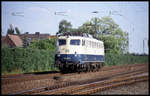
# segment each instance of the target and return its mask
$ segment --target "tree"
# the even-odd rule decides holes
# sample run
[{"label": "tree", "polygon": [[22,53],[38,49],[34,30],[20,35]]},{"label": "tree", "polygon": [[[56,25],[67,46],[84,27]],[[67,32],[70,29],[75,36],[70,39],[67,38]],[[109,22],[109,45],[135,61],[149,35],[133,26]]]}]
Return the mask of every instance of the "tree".
[{"label": "tree", "polygon": [[16,31],[16,34],[20,35],[21,33],[18,27],[15,27],[15,31],[13,26],[14,25],[10,24],[10,28],[8,28],[7,33],[8,34],[15,34]]},{"label": "tree", "polygon": [[91,34],[92,32],[92,25],[90,21],[85,22],[82,26],[81,25],[78,29],[79,31],[83,33],[87,33]]},{"label": "tree", "polygon": [[126,51],[128,45],[127,42],[128,44],[127,39],[127,33],[123,32],[121,28],[120,28],[118,24],[116,24],[112,18],[108,16],[106,17],[104,17],[101,19],[100,28],[102,34],[100,35],[99,36],[100,39],[104,41],[104,45],[105,45],[106,52],[111,53],[118,54],[120,54],[124,51],[122,50]]},{"label": "tree", "polygon": [[39,49],[42,50],[40,49],[47,50],[54,50],[55,52],[56,48],[56,39],[55,38],[53,39],[49,39],[37,40],[33,41],[29,46],[29,48],[38,49]]},{"label": "tree", "polygon": [[105,52],[109,53],[118,54],[122,54],[123,52],[127,53],[128,40],[127,37],[128,39],[128,34],[121,29],[118,24],[116,24],[114,20],[111,17],[107,16],[105,17],[100,18],[102,19],[95,17],[93,18],[89,21],[87,21],[77,28],[78,29],[70,28],[72,27],[71,23],[66,21],[67,20],[62,20],[59,25],[59,33],[70,32],[77,32],[88,33],[92,35],[100,40],[102,40],[104,43],[105,48]]},{"label": "tree", "polygon": [[15,27],[15,30],[18,35],[20,35],[21,32],[20,31],[18,27]]},{"label": "tree", "polygon": [[79,30],[84,33],[88,33],[94,36],[94,37],[98,36],[96,35],[100,33],[100,24],[101,20],[99,18],[95,17],[93,18],[89,21],[85,22],[83,25],[78,28],[78,30]]},{"label": "tree", "polygon": [[104,41],[105,51],[105,52],[117,54],[121,54],[123,52],[121,51],[126,51],[127,49],[128,44],[127,39],[127,33],[123,32],[121,28],[119,28],[119,25],[115,23],[113,19],[111,17],[107,16],[106,17],[102,17],[102,19],[96,18],[96,17],[91,19],[91,20],[86,22],[81,26],[78,28],[79,31],[84,33],[88,33],[94,36],[95,37],[96,37],[100,40]]},{"label": "tree", "polygon": [[94,36],[97,36],[95,35],[99,34],[100,30],[100,26],[101,20],[99,18],[95,17],[93,18],[92,18],[90,22],[91,22],[92,28],[92,32],[90,33]]},{"label": "tree", "polygon": [[14,29],[12,24],[10,24],[10,28],[8,28],[7,33],[8,34],[14,34]]},{"label": "tree", "polygon": [[59,24],[59,29],[58,33],[71,32],[72,27],[71,23],[66,20],[62,20]]},{"label": "tree", "polygon": [[27,48],[29,45],[29,43],[26,36],[24,36],[23,39],[23,48]]}]

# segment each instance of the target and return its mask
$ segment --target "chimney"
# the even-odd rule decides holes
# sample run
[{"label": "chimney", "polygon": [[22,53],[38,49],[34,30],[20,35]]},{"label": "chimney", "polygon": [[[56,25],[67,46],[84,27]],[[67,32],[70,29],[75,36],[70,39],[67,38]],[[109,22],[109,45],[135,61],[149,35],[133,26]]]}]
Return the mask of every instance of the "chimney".
[{"label": "chimney", "polygon": [[34,34],[39,36],[40,34],[40,32],[34,32],[36,33]]},{"label": "chimney", "polygon": [[25,34],[29,34],[29,32],[25,32]]}]

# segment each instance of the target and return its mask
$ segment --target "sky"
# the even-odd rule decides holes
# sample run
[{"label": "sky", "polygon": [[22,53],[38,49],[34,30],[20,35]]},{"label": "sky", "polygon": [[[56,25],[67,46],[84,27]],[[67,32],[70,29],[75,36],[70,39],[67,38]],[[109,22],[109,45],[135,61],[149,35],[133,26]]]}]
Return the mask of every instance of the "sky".
[{"label": "sky", "polygon": [[[62,2],[58,1],[52,2],[44,2],[40,1],[36,2],[31,1],[33,2],[21,1],[23,2],[16,1],[10,2],[12,1],[4,1],[0,4],[2,5],[1,13],[2,13],[1,17],[2,23],[1,21],[2,35],[6,35],[8,28],[11,23],[14,27],[18,27],[21,31],[21,33],[29,32],[30,34],[34,34],[35,32],[39,32],[42,34],[47,33],[51,35],[55,35],[58,30],[59,22],[64,19],[70,22],[71,22],[73,28],[77,28],[83,24],[85,22],[91,20],[92,17],[96,17],[101,18],[107,16],[111,16],[113,19],[119,26],[124,32],[128,32],[129,34],[129,52],[132,53],[136,53],[140,54],[144,53],[148,54],[149,52],[148,44],[149,36],[149,20],[148,16],[149,12],[149,6],[148,2],[144,1],[120,2],[115,1],[107,2],[97,2],[99,1],[93,2],[87,2],[89,1],[83,2],[72,2],[74,1],[66,2],[68,1]],[[98,11],[98,13],[91,13],[94,11]],[[63,13],[58,13],[60,12],[65,12]],[[111,12],[113,14],[108,14]]]}]

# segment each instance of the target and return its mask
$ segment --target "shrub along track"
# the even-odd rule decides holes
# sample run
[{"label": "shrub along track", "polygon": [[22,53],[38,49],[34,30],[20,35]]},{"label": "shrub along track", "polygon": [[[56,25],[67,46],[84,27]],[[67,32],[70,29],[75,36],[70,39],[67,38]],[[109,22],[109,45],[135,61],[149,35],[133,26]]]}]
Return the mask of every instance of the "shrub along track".
[{"label": "shrub along track", "polygon": [[[56,90],[60,90],[57,88],[62,88],[64,90],[66,86],[67,89],[67,86],[75,86],[83,84],[86,84],[99,81],[105,80],[116,77],[117,76],[118,78],[123,75],[127,75],[126,77],[130,75],[133,75],[142,73],[148,71],[148,69],[147,64],[138,64],[134,65],[129,65],[125,67],[124,65],[124,67],[120,67],[120,69],[117,68],[118,66],[112,68],[112,69],[108,67],[108,69],[107,70],[103,70],[102,69],[101,74],[104,74],[99,77],[101,78],[96,78],[98,76],[95,75],[95,77],[94,79],[91,79],[79,80],[79,77],[78,80],[71,80],[71,82],[66,81],[70,78],[70,75],[68,74],[66,74],[67,76],[66,75],[67,78],[65,78],[65,76],[64,77],[65,81],[66,82],[62,82],[59,84],[55,84],[52,86],[46,86],[38,88],[34,88],[30,90],[25,90],[12,93],[9,94],[34,94],[34,93],[36,94],[40,92],[42,92],[39,94],[47,94],[48,91],[48,94],[55,94],[54,90],[55,91]],[[95,72],[90,73],[91,72],[86,73],[77,74],[83,76],[81,77],[85,76],[87,76],[83,74],[99,74],[97,72],[93,73]],[[76,87],[78,88],[74,87],[76,88],[72,90],[74,90],[81,89],[82,87],[78,87],[80,88]],[[60,94],[67,94],[69,93],[62,91],[65,93],[61,93],[60,91]],[[56,95],[57,93],[59,94],[59,91],[56,91]],[[69,90],[71,89],[70,87]],[[52,92],[49,91],[54,91]],[[115,72],[114,70],[115,68]],[[106,74],[107,72],[107,76]],[[85,88],[84,86],[83,89],[84,88]]]}]

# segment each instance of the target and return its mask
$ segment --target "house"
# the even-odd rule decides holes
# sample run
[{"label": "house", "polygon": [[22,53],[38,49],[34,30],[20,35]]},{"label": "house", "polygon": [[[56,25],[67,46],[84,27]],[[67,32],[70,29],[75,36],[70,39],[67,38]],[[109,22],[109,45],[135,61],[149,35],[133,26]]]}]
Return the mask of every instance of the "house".
[{"label": "house", "polygon": [[55,38],[57,36],[53,35],[51,36],[48,34],[40,34],[40,32],[35,32],[35,34],[29,34],[29,32],[24,33],[26,34],[14,35],[12,35],[8,34],[8,35],[4,37],[3,35],[1,41],[2,39],[2,45],[7,45],[7,46],[12,48],[13,47],[22,47],[23,46],[23,42],[24,38],[26,39],[28,44],[29,44],[33,41],[35,40],[39,40],[51,38]]},{"label": "house", "polygon": [[1,34],[1,46],[5,45],[4,44],[4,40],[6,36],[2,36]]},{"label": "house", "polygon": [[16,47],[22,47],[23,43],[21,39],[18,35],[13,35],[7,34],[6,37],[2,37],[2,45],[4,46],[5,45],[11,48]]},{"label": "house", "polygon": [[2,44],[6,36],[1,36],[1,42]]},{"label": "house", "polygon": [[21,34],[20,36],[22,40],[25,38],[26,38],[29,43],[35,40],[40,40],[49,38],[50,35],[48,34],[40,34],[40,32],[35,32],[35,34],[29,34],[29,32],[24,33],[26,34]]}]

